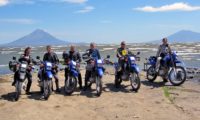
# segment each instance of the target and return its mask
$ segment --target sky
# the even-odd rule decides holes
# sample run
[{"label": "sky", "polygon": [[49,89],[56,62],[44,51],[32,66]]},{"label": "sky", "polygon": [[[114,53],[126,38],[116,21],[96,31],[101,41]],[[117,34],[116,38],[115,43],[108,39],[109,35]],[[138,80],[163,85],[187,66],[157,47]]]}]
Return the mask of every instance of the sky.
[{"label": "sky", "polygon": [[162,38],[181,30],[191,30],[196,32],[200,32],[200,0],[0,0],[0,44],[13,41],[26,35],[37,29],[42,29],[56,37],[62,40],[77,42],[85,42],[108,43],[119,43],[123,40],[130,43],[139,42],[144,42],[162,39]]}]

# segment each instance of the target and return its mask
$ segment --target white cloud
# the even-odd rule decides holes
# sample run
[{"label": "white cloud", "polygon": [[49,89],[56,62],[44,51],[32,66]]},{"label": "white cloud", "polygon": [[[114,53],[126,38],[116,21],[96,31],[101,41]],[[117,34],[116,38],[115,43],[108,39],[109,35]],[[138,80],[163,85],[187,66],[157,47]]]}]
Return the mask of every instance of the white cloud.
[{"label": "white cloud", "polygon": [[89,0],[37,0],[40,2],[51,2],[60,3],[64,2],[68,3],[81,4],[85,3]]},{"label": "white cloud", "polygon": [[31,19],[21,18],[23,19],[0,19],[0,23],[8,23],[21,24],[32,24],[36,23],[36,21]]},{"label": "white cloud", "polygon": [[61,3],[66,2],[67,3],[82,4],[87,2],[89,0],[36,0],[38,1],[34,0],[0,0],[0,7],[3,6],[10,4],[32,4],[40,2],[48,2]]},{"label": "white cloud", "polygon": [[0,6],[4,6],[10,3],[9,2],[8,0],[7,0],[0,0]]},{"label": "white cloud", "polygon": [[87,6],[82,9],[75,12],[77,13],[86,13],[90,12],[95,9],[93,6]]},{"label": "white cloud", "polygon": [[37,1],[31,0],[10,0],[10,3],[15,4],[33,4]]},{"label": "white cloud", "polygon": [[159,12],[174,11],[195,11],[200,10],[200,6],[192,6],[186,3],[180,2],[172,4],[171,4],[158,7],[148,6],[136,8],[133,9],[136,10],[137,10],[145,12]]},{"label": "white cloud", "polygon": [[89,0],[62,0],[60,1],[71,3],[76,3],[81,4],[87,2]]},{"label": "white cloud", "polygon": [[0,7],[3,6],[5,6],[9,4],[33,4],[36,2],[32,0],[0,0]]}]

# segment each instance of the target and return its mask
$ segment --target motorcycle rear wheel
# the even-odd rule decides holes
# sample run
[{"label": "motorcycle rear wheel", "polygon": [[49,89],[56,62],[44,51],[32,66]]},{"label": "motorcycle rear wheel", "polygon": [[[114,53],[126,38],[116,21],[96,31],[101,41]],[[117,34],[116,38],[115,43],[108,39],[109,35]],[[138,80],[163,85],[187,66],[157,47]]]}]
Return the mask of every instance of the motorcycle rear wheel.
[{"label": "motorcycle rear wheel", "polygon": [[156,67],[150,66],[146,73],[147,80],[151,82],[154,82],[157,77],[157,74],[155,68]]}]

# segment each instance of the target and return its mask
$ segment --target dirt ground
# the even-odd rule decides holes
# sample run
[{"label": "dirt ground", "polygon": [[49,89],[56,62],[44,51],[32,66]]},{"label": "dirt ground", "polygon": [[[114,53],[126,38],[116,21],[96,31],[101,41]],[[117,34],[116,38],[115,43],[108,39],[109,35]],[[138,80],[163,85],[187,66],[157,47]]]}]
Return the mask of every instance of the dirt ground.
[{"label": "dirt ground", "polygon": [[[87,120],[200,120],[200,83],[190,82],[192,81],[186,81],[185,84],[179,87],[172,87],[169,82],[165,84],[158,78],[157,82],[153,83],[148,82],[145,77],[145,73],[141,72],[141,80],[142,84],[140,90],[136,93],[131,90],[130,81],[123,81],[121,87],[118,89],[115,88],[113,83],[114,79],[114,75],[110,74],[106,74],[103,78],[103,91],[101,97],[96,97],[95,92],[95,85],[92,86],[92,90],[85,91],[81,91],[77,89],[71,96],[66,96],[63,91],[64,78],[64,74],[59,72],[60,84],[62,92],[58,94],[54,92],[50,97],[48,101],[40,100],[41,94],[37,91],[39,91],[36,74],[33,78],[33,84],[31,90],[34,94],[28,95],[22,94],[20,99],[16,102],[13,101],[13,97],[15,88],[11,86],[12,79],[12,75],[8,75],[0,76],[0,120],[67,120],[80,120],[78,119]],[[84,76],[84,71],[82,71],[82,75]],[[112,73],[112,70],[107,72]]]}]

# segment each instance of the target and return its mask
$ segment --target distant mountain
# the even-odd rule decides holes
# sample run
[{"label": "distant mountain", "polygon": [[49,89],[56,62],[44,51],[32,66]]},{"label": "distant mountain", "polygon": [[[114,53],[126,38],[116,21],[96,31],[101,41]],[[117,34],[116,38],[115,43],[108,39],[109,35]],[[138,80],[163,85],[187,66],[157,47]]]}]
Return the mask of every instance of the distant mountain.
[{"label": "distant mountain", "polygon": [[[175,33],[167,37],[170,43],[183,43],[196,42],[200,42],[200,33],[187,30],[182,30],[180,31]],[[155,40],[157,41],[153,41],[153,43],[158,43],[162,41],[160,40]]]},{"label": "distant mountain", "polygon": [[10,43],[3,45],[6,46],[34,46],[49,45],[64,45],[69,44],[69,42],[63,41],[58,39],[46,32],[40,29],[38,29],[34,31],[28,35],[25,36],[21,38]]}]

